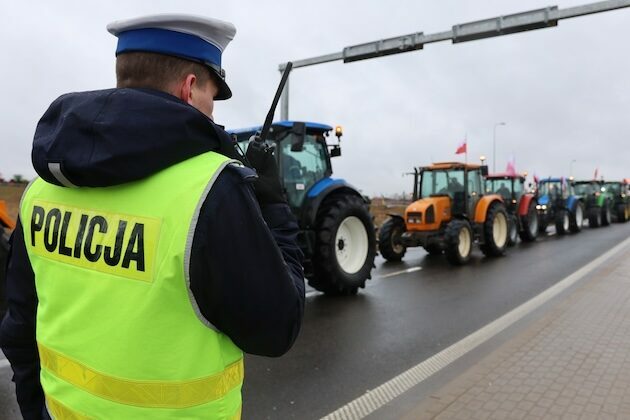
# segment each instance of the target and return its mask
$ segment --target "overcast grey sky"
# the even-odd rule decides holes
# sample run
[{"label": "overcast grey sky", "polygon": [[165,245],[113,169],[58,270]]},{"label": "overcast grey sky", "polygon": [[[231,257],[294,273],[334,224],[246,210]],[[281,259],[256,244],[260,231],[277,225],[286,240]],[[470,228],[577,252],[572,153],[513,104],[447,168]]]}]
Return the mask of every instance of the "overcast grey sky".
[{"label": "overcast grey sky", "polygon": [[[334,160],[335,176],[345,178],[371,196],[411,190],[410,179],[401,175],[415,166],[456,159],[455,149],[467,134],[470,161],[484,154],[491,160],[494,123],[504,121],[508,125],[497,128],[497,169],[504,170],[507,160],[514,154],[518,170],[541,176],[568,175],[571,160],[575,177],[591,177],[596,167],[606,178],[630,177],[630,117],[630,8],[558,22],[558,27],[454,45],[448,42],[426,45],[425,50],[348,64],[338,62],[294,70],[291,79],[291,118],[344,126],[343,156]],[[5,2],[0,18],[0,46],[2,50],[0,114],[0,172],[7,177],[18,173],[30,178],[35,175],[30,162],[30,147],[36,123],[51,101],[64,92],[109,88],[114,85],[114,54],[116,39],[104,30],[108,21],[156,13],[194,13],[232,21],[237,27],[236,37],[224,53],[223,62],[234,97],[215,106],[215,121],[231,128],[261,124],[279,80],[278,63],[341,51],[344,46],[420,31],[426,34],[448,30],[455,24],[554,5],[563,8],[583,4],[589,1],[558,0],[557,4],[546,0],[406,1],[243,1],[151,0],[95,2],[58,0]]]}]

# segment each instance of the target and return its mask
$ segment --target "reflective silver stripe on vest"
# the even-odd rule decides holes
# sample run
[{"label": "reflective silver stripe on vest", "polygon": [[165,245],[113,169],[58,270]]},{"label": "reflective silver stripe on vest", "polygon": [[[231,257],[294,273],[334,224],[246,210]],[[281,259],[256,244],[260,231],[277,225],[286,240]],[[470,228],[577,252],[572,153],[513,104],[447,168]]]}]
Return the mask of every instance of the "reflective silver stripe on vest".
[{"label": "reflective silver stripe on vest", "polygon": [[184,254],[184,274],[190,301],[194,311],[198,318],[204,325],[213,330],[219,332],[219,330],[206,319],[201,312],[191,289],[190,278],[190,266],[192,247],[195,232],[201,208],[207,197],[216,179],[227,165],[232,164],[242,165],[241,163],[235,160],[229,160],[221,164],[213,176],[208,183],[202,194],[193,214],[186,242]]},{"label": "reflective silver stripe on vest", "polygon": [[62,172],[61,169],[61,164],[59,163],[49,163],[48,168],[51,173],[63,186],[68,187],[77,187],[77,186],[71,183]]}]

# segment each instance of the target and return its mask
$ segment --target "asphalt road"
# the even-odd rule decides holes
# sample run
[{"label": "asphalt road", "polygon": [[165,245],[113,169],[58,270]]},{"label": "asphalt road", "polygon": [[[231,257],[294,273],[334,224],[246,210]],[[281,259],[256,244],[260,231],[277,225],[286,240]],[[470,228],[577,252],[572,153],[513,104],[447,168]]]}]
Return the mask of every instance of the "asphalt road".
[{"label": "asphalt road", "polygon": [[[387,263],[378,257],[372,280],[356,297],[330,298],[313,291],[307,293],[306,317],[301,334],[293,349],[282,358],[272,359],[250,356],[246,357],[246,373],[243,419],[316,419],[325,415],[461,339],[538,294],[630,236],[630,223],[597,229],[584,228],[581,234],[564,237],[548,236],[533,244],[519,244],[501,258],[486,259],[476,250],[470,265],[452,268],[443,257],[430,257],[420,249],[410,250],[402,263]],[[0,419],[18,419],[10,372],[0,353]]]}]

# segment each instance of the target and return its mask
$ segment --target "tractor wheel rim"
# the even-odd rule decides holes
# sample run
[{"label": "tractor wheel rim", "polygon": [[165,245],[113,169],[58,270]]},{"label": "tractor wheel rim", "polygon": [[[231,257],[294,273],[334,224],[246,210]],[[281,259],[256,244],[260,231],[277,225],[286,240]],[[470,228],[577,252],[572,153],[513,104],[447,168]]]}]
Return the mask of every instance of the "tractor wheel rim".
[{"label": "tractor wheel rim", "polygon": [[465,258],[470,254],[472,244],[471,235],[470,231],[466,227],[462,227],[459,233],[458,251],[461,257]]},{"label": "tractor wheel rim", "polygon": [[518,231],[517,223],[516,220],[513,220],[513,222],[510,227],[510,240],[514,243],[517,241]]},{"label": "tractor wheel rim", "polygon": [[502,248],[505,244],[507,240],[508,231],[507,230],[507,219],[503,213],[497,213],[494,219],[492,232],[495,245],[499,248]]},{"label": "tractor wheel rim", "polygon": [[357,217],[353,216],[349,216],[342,221],[337,231],[335,239],[335,250],[337,262],[342,270],[349,274],[353,274],[359,271],[363,266],[366,260],[368,254],[369,244],[367,232],[361,220]]},{"label": "tractor wheel rim", "polygon": [[582,208],[579,204],[576,208],[576,216],[575,214],[576,225],[579,227],[581,227],[583,223],[583,213]]},{"label": "tractor wheel rim", "polygon": [[563,227],[564,231],[567,231],[569,228],[570,221],[569,219],[569,215],[565,213],[563,219]]},{"label": "tractor wheel rim", "polygon": [[400,228],[395,228],[392,230],[391,239],[391,247],[393,251],[397,254],[401,254],[404,250],[404,246],[402,245],[400,240],[401,234],[402,233]]}]

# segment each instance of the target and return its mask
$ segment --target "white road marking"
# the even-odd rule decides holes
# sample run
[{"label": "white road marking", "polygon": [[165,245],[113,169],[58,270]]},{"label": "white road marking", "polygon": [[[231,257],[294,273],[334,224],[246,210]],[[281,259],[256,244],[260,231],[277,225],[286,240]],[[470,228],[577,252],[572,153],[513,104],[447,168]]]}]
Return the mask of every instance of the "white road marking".
[{"label": "white road marking", "polygon": [[483,343],[523,318],[574,284],[621,250],[630,244],[630,237],[607,252],[595,259],[538,295],[456,343],[438,353],[361,396],[324,417],[323,420],[339,420],[362,419],[428,378]]},{"label": "white road marking", "polygon": [[2,369],[6,367],[10,366],[10,364],[8,360],[7,359],[3,359],[1,360],[0,361],[0,369]]},{"label": "white road marking", "polygon": [[402,274],[414,272],[419,271],[423,268],[419,266],[415,267],[412,267],[408,269],[390,273],[382,276],[379,276],[380,279],[391,277]]}]

